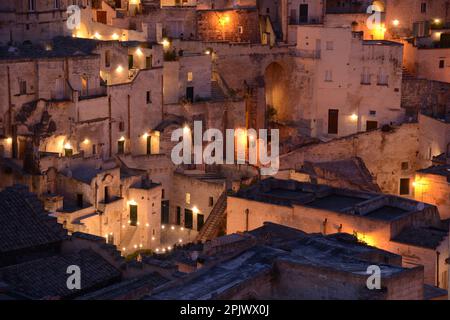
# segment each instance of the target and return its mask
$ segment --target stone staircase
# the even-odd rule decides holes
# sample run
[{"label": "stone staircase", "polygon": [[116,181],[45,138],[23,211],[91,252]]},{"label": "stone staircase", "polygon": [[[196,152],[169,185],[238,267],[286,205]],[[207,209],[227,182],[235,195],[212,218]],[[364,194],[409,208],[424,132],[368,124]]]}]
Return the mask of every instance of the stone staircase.
[{"label": "stone staircase", "polygon": [[227,99],[226,95],[225,94],[220,86],[218,82],[213,80],[211,83],[211,96],[214,101],[223,101]]},{"label": "stone staircase", "polygon": [[412,80],[416,79],[416,76],[412,73],[405,67],[403,65],[402,70],[402,79],[405,80]]},{"label": "stone staircase", "polygon": [[214,207],[208,217],[204,225],[197,236],[196,241],[204,242],[213,238],[216,237],[223,222],[226,217],[227,197],[227,193],[228,192],[224,191],[217,201]]}]

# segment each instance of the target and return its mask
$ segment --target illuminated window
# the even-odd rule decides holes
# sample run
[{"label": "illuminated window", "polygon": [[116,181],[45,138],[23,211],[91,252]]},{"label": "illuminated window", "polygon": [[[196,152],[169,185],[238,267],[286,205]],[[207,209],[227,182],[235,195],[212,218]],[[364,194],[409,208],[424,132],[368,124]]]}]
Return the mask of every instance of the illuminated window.
[{"label": "illuminated window", "polygon": [[188,82],[192,82],[193,80],[193,73],[192,72],[188,72],[187,76],[187,80]]},{"label": "illuminated window", "polygon": [[186,197],[185,201],[186,199],[186,204],[190,204],[191,202],[191,197],[190,193],[186,193],[185,199]]}]

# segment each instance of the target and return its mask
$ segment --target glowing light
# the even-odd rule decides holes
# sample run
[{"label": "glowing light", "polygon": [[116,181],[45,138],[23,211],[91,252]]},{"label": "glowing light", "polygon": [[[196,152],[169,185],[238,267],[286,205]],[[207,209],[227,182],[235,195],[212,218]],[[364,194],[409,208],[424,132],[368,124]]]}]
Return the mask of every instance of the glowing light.
[{"label": "glowing light", "polygon": [[412,184],[413,187],[417,187],[418,185],[418,183],[414,181]]},{"label": "glowing light", "polygon": [[434,23],[436,24],[440,24],[441,22],[441,20],[437,18],[438,19],[434,19]]},{"label": "glowing light", "polygon": [[122,251],[126,251],[126,248],[124,247],[123,246]]},{"label": "glowing light", "polygon": [[159,252],[159,248],[158,249],[157,247],[156,252]]},{"label": "glowing light", "polygon": [[152,237],[151,240],[154,241],[155,239],[155,237]]},{"label": "glowing light", "polygon": [[354,113],[354,115],[353,113],[350,117],[352,121],[357,121],[358,119],[358,115]]},{"label": "glowing light", "polygon": [[95,32],[94,37],[94,38],[99,39],[103,38],[102,37],[98,32]]},{"label": "glowing light", "polygon": [[89,144],[90,140],[89,142],[89,139],[85,138],[87,139],[84,139],[83,143],[85,144]]},{"label": "glowing light", "polygon": [[9,137],[6,139],[6,143],[8,144],[12,144],[12,139],[13,138]]},{"label": "glowing light", "polygon": [[164,38],[162,41],[162,44],[164,48],[168,48],[170,45],[170,41],[168,39]]},{"label": "glowing light", "polygon": [[184,227],[181,227],[180,230],[183,231],[184,229]]},{"label": "glowing light", "polygon": [[136,53],[138,56],[142,56],[143,53],[141,49],[139,48],[136,49]]},{"label": "glowing light", "polygon": [[165,253],[166,251],[165,247],[164,249],[163,247],[162,252]]},{"label": "glowing light", "polygon": [[198,214],[199,212],[199,210],[195,205],[192,210],[194,214]]},{"label": "glowing light", "polygon": [[125,137],[123,136],[121,136],[119,140],[120,141],[125,141]]},{"label": "glowing light", "polygon": [[72,149],[72,147],[70,143],[71,142],[66,142],[64,145],[64,149]]},{"label": "glowing light", "polygon": [[149,227],[149,225],[150,224],[146,223],[146,227]]},{"label": "glowing light", "polygon": [[205,53],[206,55],[210,55],[211,53],[211,51],[210,50],[206,50]]},{"label": "glowing light", "polygon": [[122,225],[122,228],[125,228],[125,225]]},{"label": "glowing light", "polygon": [[172,225],[171,230],[175,230],[175,227],[173,226]]},{"label": "glowing light", "polygon": [[397,27],[398,25],[399,27],[400,21],[396,19],[392,21],[392,24]]},{"label": "glowing light", "polygon": [[139,247],[142,248],[144,246],[141,244],[139,244]]},{"label": "glowing light", "polygon": [[169,246],[168,248],[167,246],[167,250],[171,251],[169,250],[173,249]]},{"label": "glowing light", "polygon": [[181,238],[177,241],[180,243],[182,243],[183,240]]},{"label": "glowing light", "polygon": [[137,245],[135,243],[134,248],[137,248]]},{"label": "glowing light", "polygon": [[123,72],[124,69],[123,68],[120,64],[118,67],[117,65],[116,72],[120,73]]},{"label": "glowing light", "polygon": [[137,202],[133,199],[129,201],[128,200],[128,205],[133,205],[133,206],[137,205]]},{"label": "glowing light", "polygon": [[115,33],[112,35],[112,39],[114,40],[118,40],[119,39],[119,35]]},{"label": "glowing light", "polygon": [[185,134],[189,134],[190,132],[190,128],[186,125],[185,127],[184,125],[183,132]]},{"label": "glowing light", "polygon": [[147,139],[149,135],[148,133],[144,133],[143,136],[144,139]]},{"label": "glowing light", "polygon": [[165,229],[165,225],[162,225],[161,228],[164,229]]}]

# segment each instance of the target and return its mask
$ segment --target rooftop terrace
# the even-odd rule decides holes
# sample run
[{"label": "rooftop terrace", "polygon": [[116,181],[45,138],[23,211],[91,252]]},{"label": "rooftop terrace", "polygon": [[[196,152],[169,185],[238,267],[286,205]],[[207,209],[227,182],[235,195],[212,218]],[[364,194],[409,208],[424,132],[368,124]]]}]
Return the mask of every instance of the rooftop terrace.
[{"label": "rooftop terrace", "polygon": [[422,210],[429,205],[415,201],[395,196],[336,188],[308,183],[303,183],[292,180],[280,180],[272,178],[261,181],[257,184],[242,190],[235,194],[234,197],[284,206],[301,206],[318,209],[361,216],[371,219],[387,221],[392,221],[409,214]]}]

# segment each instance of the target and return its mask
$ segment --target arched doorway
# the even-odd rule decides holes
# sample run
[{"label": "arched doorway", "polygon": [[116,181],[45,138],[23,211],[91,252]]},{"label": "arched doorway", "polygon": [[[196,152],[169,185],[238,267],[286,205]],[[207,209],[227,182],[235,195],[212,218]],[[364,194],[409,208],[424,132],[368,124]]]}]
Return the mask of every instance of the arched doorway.
[{"label": "arched doorway", "polygon": [[264,77],[265,81],[266,110],[266,121],[268,125],[279,122],[283,122],[290,119],[287,108],[288,103],[287,86],[287,77],[284,69],[278,62],[273,62],[266,68]]}]

